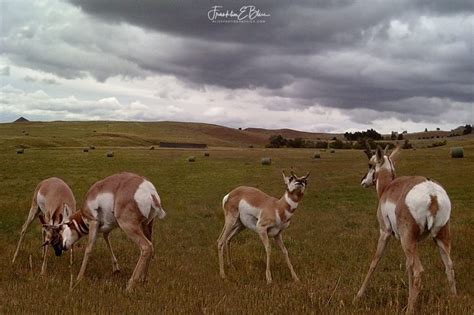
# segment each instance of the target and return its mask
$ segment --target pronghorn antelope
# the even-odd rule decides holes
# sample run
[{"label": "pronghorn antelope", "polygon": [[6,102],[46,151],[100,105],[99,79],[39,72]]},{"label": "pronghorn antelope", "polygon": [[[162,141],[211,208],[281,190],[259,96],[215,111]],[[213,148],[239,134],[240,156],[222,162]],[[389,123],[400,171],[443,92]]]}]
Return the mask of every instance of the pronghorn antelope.
[{"label": "pronghorn antelope", "polygon": [[33,195],[31,207],[27,219],[23,225],[17,247],[11,263],[14,263],[18,255],[21,244],[28,228],[37,216],[43,225],[42,233],[43,245],[43,261],[41,271],[42,276],[46,273],[47,261],[48,245],[52,245],[57,256],[61,255],[59,239],[53,235],[53,230],[58,229],[60,225],[65,221],[76,208],[76,204],[74,196],[68,185],[63,180],[54,177],[43,180],[39,183],[36,188]]},{"label": "pronghorn antelope", "polygon": [[141,253],[136,266],[127,286],[128,291],[132,290],[137,282],[145,281],[150,261],[154,252],[152,241],[152,235],[153,223],[156,216],[162,220],[166,214],[162,208],[160,198],[153,184],[144,178],[133,173],[120,173],[108,177],[93,184],[86,194],[82,208],[77,212],[71,215],[69,222],[62,224],[59,233],[63,250],[67,250],[83,236],[88,234],[88,241],[80,270],[76,280],[76,286],[84,275],[89,257],[96,240],[98,232],[102,233],[107,246],[111,253],[113,265],[113,272],[119,272],[119,267],[108,238],[109,233],[118,226],[126,233],[128,237],[140,247]]},{"label": "pronghorn antelope", "polygon": [[282,235],[282,231],[289,226],[291,218],[304,195],[308,177],[310,173],[303,177],[298,177],[292,172],[288,178],[283,171],[283,178],[286,186],[286,190],[283,196],[279,199],[270,196],[255,188],[243,186],[238,187],[233,190],[223,198],[223,207],[225,219],[225,223],[218,241],[218,251],[220,275],[224,280],[226,276],[224,268],[224,250],[227,250],[227,262],[231,266],[230,247],[229,249],[231,239],[245,228],[249,228],[259,234],[265,248],[266,254],[266,279],[269,284],[272,282],[272,278],[270,268],[270,254],[271,250],[269,237],[273,237],[285,256],[285,259],[294,281],[299,281],[289,258],[287,250],[283,242]]},{"label": "pronghorn antelope", "polygon": [[409,281],[409,293],[407,313],[413,313],[421,286],[421,274],[423,270],[417,250],[417,243],[429,234],[437,244],[446,272],[451,292],[454,296],[456,292],[453,265],[450,255],[450,233],[449,222],[451,210],[450,200],[445,190],[437,183],[427,178],[419,176],[406,176],[395,178],[395,172],[394,165],[400,152],[399,146],[388,156],[386,155],[387,147],[383,152],[379,145],[374,156],[367,144],[366,153],[369,159],[369,170],[360,183],[364,187],[375,185],[379,199],[377,214],[380,228],[380,234],[377,249],[366,277],[355,299],[360,298],[366,289],[368,282],[376,267],[382,255],[391,234],[401,241],[401,244],[406,256],[406,265]]}]

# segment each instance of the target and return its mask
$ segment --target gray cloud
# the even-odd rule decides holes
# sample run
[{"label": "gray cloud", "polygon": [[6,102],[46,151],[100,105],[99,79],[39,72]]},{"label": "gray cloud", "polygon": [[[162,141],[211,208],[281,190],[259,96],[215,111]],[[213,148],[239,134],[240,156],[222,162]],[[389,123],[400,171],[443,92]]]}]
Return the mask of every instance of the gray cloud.
[{"label": "gray cloud", "polygon": [[[155,75],[171,75],[186,83],[190,89],[201,89],[209,85],[224,89],[243,89],[252,91],[259,96],[262,106],[273,111],[301,111],[315,105],[344,110],[356,122],[363,123],[364,117],[379,119],[389,116],[404,121],[439,121],[454,111],[469,109],[473,102],[474,66],[472,59],[472,36],[474,9],[472,1],[414,0],[390,1],[338,0],[311,1],[261,0],[255,6],[272,15],[262,24],[213,24],[207,18],[207,11],[215,4],[236,10],[248,1],[238,0],[223,0],[216,2],[180,0],[105,1],[87,0],[52,3],[47,10],[21,0],[3,5],[5,19],[0,42],[0,52],[15,63],[70,79],[92,77],[101,82],[115,76],[130,78],[144,78]],[[175,95],[167,91],[160,91],[159,96]],[[43,83],[54,84],[53,79],[42,79]]]}]

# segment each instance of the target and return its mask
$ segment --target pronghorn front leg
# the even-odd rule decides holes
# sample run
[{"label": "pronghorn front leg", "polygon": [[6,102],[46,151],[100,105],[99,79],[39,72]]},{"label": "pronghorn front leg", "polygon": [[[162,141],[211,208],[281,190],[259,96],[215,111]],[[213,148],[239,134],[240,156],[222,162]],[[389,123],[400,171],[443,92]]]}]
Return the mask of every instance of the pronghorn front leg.
[{"label": "pronghorn front leg", "polygon": [[71,290],[75,288],[83,277],[85,272],[89,257],[94,245],[97,238],[97,234],[99,227],[99,222],[92,220],[90,223],[89,228],[89,232],[88,243],[86,247],[85,252],[80,270],[76,280],[76,284],[74,286]]},{"label": "pronghorn front leg", "polygon": [[113,273],[117,273],[121,271],[120,270],[116,256],[115,256],[109,240],[109,232],[105,232],[107,233],[103,233],[103,237],[109,250],[111,254],[113,267]]},{"label": "pronghorn front leg", "polygon": [[388,240],[390,236],[390,233],[386,231],[382,230],[380,230],[380,234],[379,238],[376,252],[372,261],[370,265],[369,270],[363,283],[354,300],[355,301],[361,297],[364,293],[366,289],[368,282],[379,262],[382,256]]},{"label": "pronghorn front leg", "polygon": [[[47,265],[47,257],[49,245],[44,245],[43,248],[43,261],[40,275],[46,275]],[[42,232],[42,238],[43,244],[45,244],[46,236],[46,232],[43,227]]]},{"label": "pronghorn front leg", "polygon": [[283,242],[282,235],[281,231],[275,238],[276,243],[279,247],[283,253],[285,257],[285,260],[287,264],[289,269],[290,269],[291,275],[294,281],[299,282],[301,282],[300,281],[294,270],[293,266],[289,258],[288,250],[286,248]]},{"label": "pronghorn front leg", "polygon": [[15,263],[16,258],[17,258],[20,247],[27,230],[30,225],[34,220],[37,215],[38,211],[38,208],[32,206],[30,209],[27,219],[23,225],[17,247],[12,260],[12,264]]},{"label": "pronghorn front leg", "polygon": [[271,284],[272,283],[272,279],[270,267],[270,262],[271,248],[267,232],[267,227],[259,226],[258,222],[257,225],[257,231],[260,237],[265,248],[266,254],[266,276],[267,284]]}]

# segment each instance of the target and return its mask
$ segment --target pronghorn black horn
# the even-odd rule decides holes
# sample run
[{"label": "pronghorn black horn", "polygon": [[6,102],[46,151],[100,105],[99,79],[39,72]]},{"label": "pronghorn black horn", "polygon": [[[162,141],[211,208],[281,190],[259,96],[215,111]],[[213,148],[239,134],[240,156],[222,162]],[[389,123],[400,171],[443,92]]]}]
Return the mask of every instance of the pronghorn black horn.
[{"label": "pronghorn black horn", "polygon": [[308,171],[306,175],[303,177],[305,180],[310,176],[311,172],[312,171]]}]

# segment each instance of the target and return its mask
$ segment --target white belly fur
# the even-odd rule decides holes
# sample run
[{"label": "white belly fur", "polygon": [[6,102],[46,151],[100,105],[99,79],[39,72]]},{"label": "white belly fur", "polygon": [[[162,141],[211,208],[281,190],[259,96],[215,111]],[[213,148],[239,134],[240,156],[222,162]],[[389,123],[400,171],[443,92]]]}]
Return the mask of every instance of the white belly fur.
[{"label": "white belly fur", "polygon": [[[114,215],[114,194],[107,192],[98,194],[96,198],[92,200],[88,201],[87,205],[95,219],[100,223],[100,232],[107,232],[111,230],[117,226],[116,219]],[[100,208],[100,212],[97,210]]]},{"label": "white belly fur", "polygon": [[[256,232],[258,231],[256,226],[261,214],[261,209],[252,206],[247,202],[243,198],[239,203],[239,213],[240,219],[243,225],[248,228]],[[267,232],[269,237],[273,237],[289,226],[289,221],[282,223],[280,218],[278,214],[278,210],[275,208],[276,216],[275,224],[269,228]]]},{"label": "white belly fur", "polygon": [[[414,186],[407,195],[405,201],[408,208],[411,214],[420,228],[422,232],[427,228],[430,232],[432,236],[436,236],[439,231],[449,220],[451,211],[451,205],[450,200],[445,190],[439,185],[431,181],[426,181]],[[438,210],[435,216],[432,215],[429,209],[431,201],[431,196],[437,196]]]},{"label": "white belly fur", "polygon": [[249,229],[256,231],[256,224],[260,215],[261,210],[252,206],[247,202],[243,199],[239,201],[239,211],[240,219],[243,225]]},{"label": "white belly fur", "polygon": [[393,233],[396,238],[399,239],[399,234],[397,226],[397,222],[395,212],[396,205],[394,203],[390,202],[385,202],[381,207],[381,213],[385,224],[390,233],[394,232]]}]

